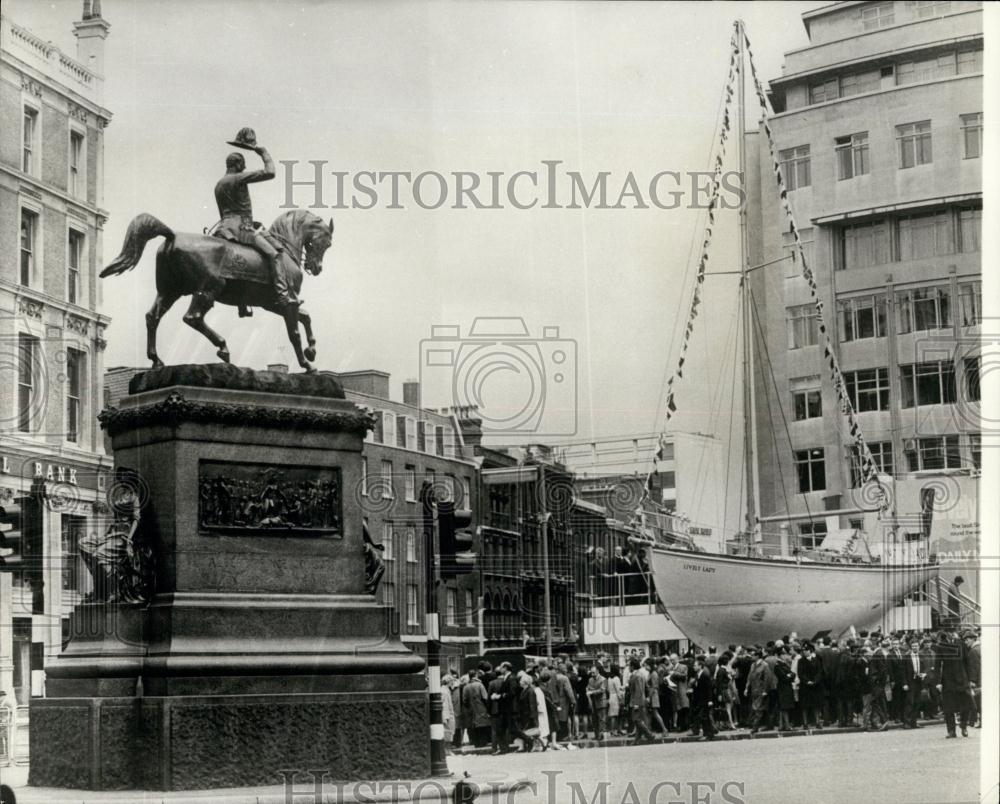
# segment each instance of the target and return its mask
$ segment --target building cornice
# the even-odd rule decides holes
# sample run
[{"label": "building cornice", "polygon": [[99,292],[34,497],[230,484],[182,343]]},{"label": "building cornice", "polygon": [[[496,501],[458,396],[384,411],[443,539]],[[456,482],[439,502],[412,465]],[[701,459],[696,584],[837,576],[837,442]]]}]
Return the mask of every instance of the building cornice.
[{"label": "building cornice", "polygon": [[[32,315],[32,317],[41,319],[44,308],[50,308],[59,312],[63,315],[64,323],[69,329],[75,328],[67,323],[71,319],[83,319],[101,328],[106,327],[111,323],[111,317],[90,309],[78,306],[39,290],[0,279],[0,289],[8,292],[17,300],[22,300],[39,306],[39,315]],[[14,312],[17,313],[16,305]]]},{"label": "building cornice", "polygon": [[815,217],[810,219],[814,225],[827,225],[875,217],[887,214],[962,203],[967,202],[982,201],[982,191],[952,195],[932,197],[870,207],[843,211]]},{"label": "building cornice", "polygon": [[86,201],[71,195],[55,186],[48,184],[33,176],[25,173],[0,161],[0,172],[15,179],[22,184],[30,185],[31,189],[37,193],[47,193],[59,199],[69,206],[76,207],[85,211],[94,217],[97,221],[96,225],[101,226],[109,219],[109,212]]}]

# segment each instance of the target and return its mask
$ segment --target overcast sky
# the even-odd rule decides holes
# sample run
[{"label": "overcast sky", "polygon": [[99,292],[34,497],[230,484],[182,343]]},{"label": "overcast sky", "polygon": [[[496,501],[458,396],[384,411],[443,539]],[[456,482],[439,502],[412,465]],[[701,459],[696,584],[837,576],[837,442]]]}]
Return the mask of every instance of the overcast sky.
[{"label": "overcast sky", "polygon": [[[127,222],[138,212],[151,212],[177,231],[198,231],[217,220],[212,190],[237,129],[249,124],[276,159],[315,160],[326,160],[328,171],[489,172],[543,171],[542,160],[556,160],[590,180],[604,170],[614,199],[631,170],[643,192],[656,172],[709,169],[733,19],[742,14],[764,77],[779,76],[783,52],[808,44],[799,14],[819,3],[311,2],[192,0],[103,0],[103,15],[111,24],[106,57],[105,104],[114,114],[105,139],[105,263],[117,254]],[[396,398],[403,380],[420,372],[420,342],[436,324],[458,325],[464,334],[476,316],[522,316],[533,336],[551,326],[576,343],[579,437],[658,431],[663,383],[676,354],[690,291],[692,242],[701,238],[702,213],[643,209],[422,210],[403,192],[406,209],[388,209],[384,197],[375,209],[318,210],[336,223],[336,234],[320,278],[307,277],[302,294],[314,318],[319,341],[318,367],[339,371],[377,368],[391,373]],[[710,285],[684,379],[678,428],[727,434],[710,408],[729,369],[717,359],[727,346],[735,299],[732,284],[720,279]],[[103,310],[113,318],[105,365],[146,365],[143,315],[154,297],[153,246],[135,272],[103,281]],[[280,320],[264,312],[239,320],[233,308],[217,306],[209,320],[228,340],[235,363],[260,368],[271,362],[295,363]],[[70,22],[79,17],[81,1],[15,0],[15,19],[74,53]],[[211,344],[182,324],[183,299],[160,326],[160,354],[168,363],[215,361]],[[483,388],[485,401],[515,405],[525,392],[524,377],[498,371]],[[270,223],[284,196],[280,169],[277,181],[252,187],[256,217]],[[718,230],[715,268],[732,269],[737,218],[732,212]],[[449,404],[445,389],[425,393],[428,404]],[[573,427],[564,410],[554,419],[556,435]],[[335,203],[332,175],[324,188],[327,203]],[[299,191],[295,199],[306,206],[312,194]],[[722,409],[733,385],[723,382]]]}]

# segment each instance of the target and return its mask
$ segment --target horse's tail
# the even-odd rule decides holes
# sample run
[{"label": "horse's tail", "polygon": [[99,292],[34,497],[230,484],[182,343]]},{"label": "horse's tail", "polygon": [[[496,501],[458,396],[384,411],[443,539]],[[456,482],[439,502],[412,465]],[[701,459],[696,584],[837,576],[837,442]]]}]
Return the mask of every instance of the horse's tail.
[{"label": "horse's tail", "polygon": [[169,243],[173,241],[175,235],[171,229],[155,217],[145,212],[134,217],[127,229],[121,252],[108,266],[101,271],[100,278],[120,274],[132,269],[136,266],[141,258],[144,248],[148,241],[159,236],[165,237]]}]

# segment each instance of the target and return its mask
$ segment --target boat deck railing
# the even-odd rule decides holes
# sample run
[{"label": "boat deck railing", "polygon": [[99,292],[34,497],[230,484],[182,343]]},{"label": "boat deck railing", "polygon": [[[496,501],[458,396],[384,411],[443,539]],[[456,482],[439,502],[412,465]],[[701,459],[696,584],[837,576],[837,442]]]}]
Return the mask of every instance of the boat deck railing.
[{"label": "boat deck railing", "polygon": [[632,613],[638,613],[634,607],[644,607],[647,613],[663,613],[663,609],[656,594],[654,580],[651,572],[635,572],[633,573],[604,573],[592,575],[589,580],[591,600],[594,608],[612,609],[615,613],[624,615],[627,607]]}]

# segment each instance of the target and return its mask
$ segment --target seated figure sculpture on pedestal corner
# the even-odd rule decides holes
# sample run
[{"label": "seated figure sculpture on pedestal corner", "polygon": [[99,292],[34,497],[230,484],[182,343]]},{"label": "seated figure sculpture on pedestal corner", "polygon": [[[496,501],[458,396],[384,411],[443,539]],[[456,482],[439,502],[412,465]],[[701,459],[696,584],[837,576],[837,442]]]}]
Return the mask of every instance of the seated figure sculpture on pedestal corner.
[{"label": "seated figure sculpture on pedestal corner", "polygon": [[113,518],[103,535],[96,531],[83,538],[79,546],[80,555],[93,580],[93,590],[85,596],[84,601],[95,603],[142,603],[150,600],[153,583],[153,548],[141,539],[139,528],[141,517],[140,481],[134,471],[118,467],[115,472],[114,482],[108,492],[108,502]]},{"label": "seated figure sculpture on pedestal corner", "polygon": [[365,560],[365,589],[368,594],[376,595],[378,586],[385,571],[385,563],[381,555],[385,548],[383,544],[373,542],[366,521],[362,523],[363,549]]}]

